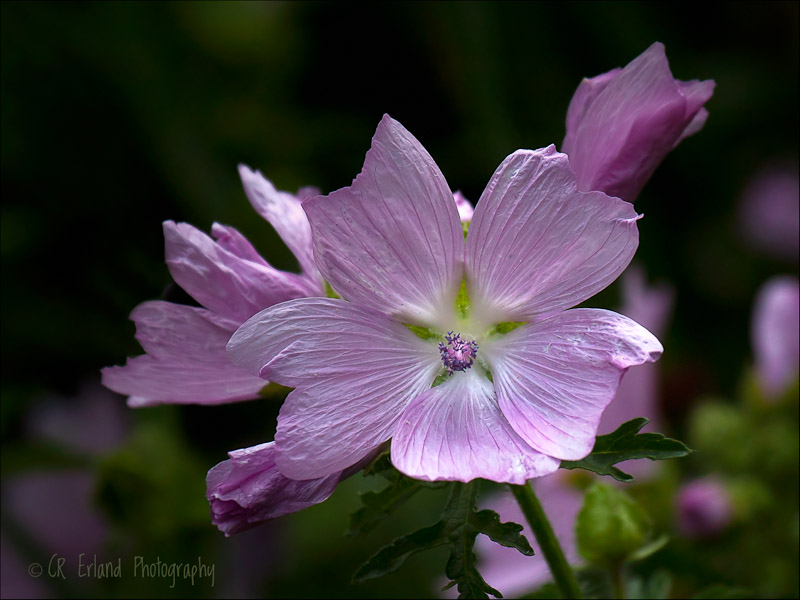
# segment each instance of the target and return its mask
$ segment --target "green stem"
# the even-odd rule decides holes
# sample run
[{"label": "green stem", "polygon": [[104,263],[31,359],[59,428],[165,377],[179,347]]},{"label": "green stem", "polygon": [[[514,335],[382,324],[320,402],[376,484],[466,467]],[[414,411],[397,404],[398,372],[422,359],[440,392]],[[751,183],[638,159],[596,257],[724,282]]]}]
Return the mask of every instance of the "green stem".
[{"label": "green stem", "polygon": [[538,499],[530,485],[508,485],[514,495],[534,534],[541,550],[547,562],[555,582],[564,598],[580,599],[583,597],[574,574],[567,561],[559,543]]}]

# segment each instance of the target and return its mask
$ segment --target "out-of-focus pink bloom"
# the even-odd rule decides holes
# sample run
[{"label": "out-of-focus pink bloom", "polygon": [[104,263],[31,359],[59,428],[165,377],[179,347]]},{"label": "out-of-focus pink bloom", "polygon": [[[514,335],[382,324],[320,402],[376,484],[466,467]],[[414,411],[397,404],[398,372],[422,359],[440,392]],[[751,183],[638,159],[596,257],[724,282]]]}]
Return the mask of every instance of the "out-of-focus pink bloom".
[{"label": "out-of-focus pink bloom", "polygon": [[730,496],[722,484],[713,478],[704,478],[687,483],[678,491],[677,500],[677,524],[679,529],[686,537],[699,538],[711,536],[720,532],[730,523],[733,512]]},{"label": "out-of-focus pink bloom", "polygon": [[797,165],[771,164],[756,173],[746,187],[740,199],[738,215],[739,221],[739,230],[747,242],[754,248],[769,256],[797,262],[800,249],[800,182]]},{"label": "out-of-focus pink bloom", "polygon": [[474,213],[474,209],[472,205],[460,191],[453,192],[460,220],[464,223],[471,221]]},{"label": "out-of-focus pink bloom", "polygon": [[[468,481],[478,477],[515,484],[555,471],[561,459],[580,459],[591,450],[600,416],[628,367],[657,359],[663,349],[652,334],[626,317],[605,310],[568,309],[607,286],[628,265],[638,243],[635,210],[627,203],[599,192],[579,193],[566,156],[551,148],[514,152],[499,166],[478,203],[465,241],[451,191],[434,161],[414,137],[398,123],[385,115],[375,134],[363,168],[351,187],[303,202],[314,234],[315,256],[321,272],[343,299],[308,298],[289,301],[261,312],[239,328],[227,346],[233,362],[262,377],[295,388],[282,407],[278,421],[275,461],[282,475],[302,480],[328,476],[360,460],[379,444],[391,438],[392,461],[401,472],[420,479]],[[467,315],[455,311],[460,282],[465,281],[471,304]],[[430,329],[425,340],[408,330],[406,324]],[[494,327],[507,321],[527,323],[511,331]],[[445,372],[442,385],[431,386]]]},{"label": "out-of-focus pink bloom", "polygon": [[[49,556],[56,552],[74,565],[80,553],[90,555],[100,551],[108,533],[108,522],[94,506],[94,475],[89,468],[71,468],[58,470],[39,469],[2,477],[2,501],[4,513],[28,537]],[[82,386],[78,396],[65,398],[54,396],[47,397],[36,403],[26,419],[25,430],[32,443],[55,445],[70,453],[99,456],[112,450],[123,442],[127,433],[126,411],[115,401],[112,393],[95,383]]]},{"label": "out-of-focus pink bloom", "polygon": [[786,390],[787,386],[797,379],[800,356],[800,315],[800,283],[795,277],[781,276],[769,280],[761,288],[756,297],[751,326],[751,334],[757,374],[762,388],[767,397],[774,398]]},{"label": "out-of-focus pink bloom", "polygon": [[323,281],[313,259],[310,227],[301,206],[302,199],[319,191],[304,187],[297,196],[279,191],[259,173],[241,164],[239,170],[247,196],[256,211],[272,225],[296,257],[302,270],[300,275],[279,271],[261,257],[246,238],[234,228],[215,223],[212,228],[213,239],[191,225],[166,221],[164,225],[166,262],[174,280],[205,308],[200,308],[160,301],[143,302],[130,314],[137,327],[136,337],[147,354],[129,359],[124,367],[103,368],[103,383],[112,390],[129,396],[128,403],[133,407],[170,403],[183,404],[218,404],[254,399],[266,382],[231,364],[226,355],[225,347],[232,333],[249,317],[268,306],[293,298],[324,295]]},{"label": "out-of-focus pink bloom", "polygon": [[562,149],[568,156],[581,190],[597,190],[633,202],[658,165],[679,142],[702,128],[709,114],[703,106],[713,94],[715,81],[682,81],[674,79],[669,68],[663,44],[655,43],[626,66],[582,81],[570,102],[566,122],[567,130]]}]

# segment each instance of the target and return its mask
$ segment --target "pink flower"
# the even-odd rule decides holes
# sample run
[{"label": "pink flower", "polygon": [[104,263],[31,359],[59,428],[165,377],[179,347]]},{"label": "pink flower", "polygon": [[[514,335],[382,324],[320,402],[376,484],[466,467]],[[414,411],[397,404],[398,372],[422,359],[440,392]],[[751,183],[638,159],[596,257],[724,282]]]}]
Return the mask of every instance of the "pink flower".
[{"label": "pink flower", "polygon": [[800,362],[800,284],[795,277],[781,276],[769,280],[762,286],[757,295],[753,311],[751,330],[753,349],[755,355],[756,371],[762,388],[768,397],[773,398],[783,393],[798,377],[798,366]]},{"label": "pink flower", "polygon": [[[497,169],[478,203],[465,241],[452,193],[434,161],[414,137],[397,122],[384,115],[362,169],[351,187],[303,202],[314,237],[314,253],[321,273],[343,299],[305,298],[285,302],[258,313],[238,329],[227,347],[234,363],[259,376],[295,388],[281,408],[276,436],[275,465],[285,477],[310,480],[331,475],[361,460],[377,446],[391,438],[392,461],[401,472],[419,479],[468,481],[478,477],[516,484],[557,470],[561,459],[580,459],[591,450],[602,411],[611,400],[627,367],[657,359],[663,348],[651,333],[624,316],[601,309],[569,309],[607,286],[627,266],[638,244],[637,215],[630,204],[598,192],[579,192],[566,156],[551,148],[515,151]],[[456,301],[463,279],[470,302],[468,310]],[[506,334],[509,322],[525,323]]]},{"label": "pink flower", "polygon": [[562,149],[569,157],[570,163],[577,176],[578,190],[597,190],[633,202],[658,165],[679,142],[702,128],[709,114],[703,106],[713,95],[714,81],[680,81],[673,78],[667,61],[663,44],[655,43],[626,66],[582,81],[570,102],[566,122],[567,130]]},{"label": "pink flower", "polygon": [[730,523],[733,512],[730,496],[722,484],[713,478],[705,478],[693,481],[685,485],[679,490],[677,499],[678,521],[678,527],[685,536],[693,538],[707,537],[720,532]]},{"label": "pink flower", "polygon": [[103,368],[103,385],[129,397],[129,406],[136,407],[166,403],[189,404],[218,404],[254,399],[265,385],[264,381],[231,364],[224,349],[232,333],[249,317],[268,306],[293,298],[323,294],[323,282],[312,256],[311,233],[301,202],[302,197],[317,192],[309,188],[302,189],[298,197],[279,191],[259,173],[241,165],[239,170],[247,196],[257,212],[269,222],[296,256],[303,271],[301,275],[279,271],[266,262],[243,235],[233,228],[215,223],[211,228],[216,241],[187,223],[164,222],[167,265],[175,281],[205,308],[194,307],[161,301],[143,302],[130,314],[137,327],[136,337],[147,354],[129,359],[124,367]]},{"label": "pink flower", "polygon": [[748,243],[754,248],[772,257],[797,262],[800,249],[800,181],[797,164],[770,163],[755,174],[747,185],[739,202],[738,219],[739,229]]}]

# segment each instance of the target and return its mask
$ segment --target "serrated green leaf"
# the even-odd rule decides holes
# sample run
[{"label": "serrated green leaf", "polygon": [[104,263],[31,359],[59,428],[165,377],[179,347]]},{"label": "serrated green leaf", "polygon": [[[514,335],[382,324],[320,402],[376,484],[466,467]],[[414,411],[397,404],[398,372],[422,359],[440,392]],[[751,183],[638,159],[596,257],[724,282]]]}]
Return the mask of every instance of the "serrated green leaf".
[{"label": "serrated green leaf", "polygon": [[480,511],[474,512],[470,515],[470,521],[473,527],[483,534],[488,536],[494,542],[504,546],[517,549],[521,553],[527,556],[533,556],[534,552],[528,541],[522,533],[523,526],[514,522],[501,522],[498,514],[491,510],[485,509]]},{"label": "serrated green leaf", "polygon": [[692,451],[682,442],[667,437],[659,433],[637,433],[650,421],[645,418],[637,418],[623,424],[613,432],[606,435],[597,436],[593,450],[589,455],[579,461],[561,461],[561,469],[585,469],[600,475],[610,476],[619,481],[628,482],[633,481],[633,477],[613,465],[627,460],[647,458],[651,460],[661,460],[686,456]]},{"label": "serrated green leaf", "polygon": [[423,528],[405,536],[396,539],[390,545],[383,548],[366,562],[356,573],[353,578],[354,582],[363,581],[381,576],[397,570],[411,554],[424,550],[434,548],[447,543],[447,539],[443,534],[446,525],[442,520],[431,526]]},{"label": "serrated green leaf", "polygon": [[[389,573],[397,569],[414,553],[448,544],[450,552],[444,573],[453,581],[446,589],[457,584],[460,598],[488,598],[489,594],[501,598],[500,592],[488,585],[477,569],[477,558],[474,552],[474,543],[478,534],[484,534],[494,541],[508,547],[515,548],[525,555],[532,555],[533,551],[527,540],[522,534],[522,526],[516,523],[502,523],[496,512],[489,510],[476,511],[477,481],[468,484],[454,483],[440,519],[437,523],[406,536],[402,536],[370,558],[355,574],[354,581],[363,581]],[[378,497],[369,501],[379,502]]]}]

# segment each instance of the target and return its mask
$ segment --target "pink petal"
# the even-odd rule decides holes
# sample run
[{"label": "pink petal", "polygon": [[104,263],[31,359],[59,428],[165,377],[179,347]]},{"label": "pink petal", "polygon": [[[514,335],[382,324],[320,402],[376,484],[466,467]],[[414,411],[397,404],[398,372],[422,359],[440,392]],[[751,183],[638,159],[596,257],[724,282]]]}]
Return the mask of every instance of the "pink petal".
[{"label": "pink petal", "polygon": [[163,404],[199,404],[212,405],[235,402],[257,398],[259,390],[267,384],[246,371],[232,366],[216,366],[200,363],[160,360],[147,355],[127,359],[126,366],[105,367],[102,371],[102,384],[115,392],[129,396],[128,405],[134,408]]},{"label": "pink petal", "polygon": [[463,233],[453,196],[440,170],[422,145],[401,125],[386,115],[379,124],[361,172],[351,185],[327,196],[308,199],[303,204],[312,227],[317,262],[325,278],[342,297],[412,321],[426,323],[437,319],[439,306],[452,304],[461,279],[460,265],[463,255]]},{"label": "pink petal", "polygon": [[297,197],[285,192],[279,191],[258,171],[253,171],[245,165],[239,165],[239,171],[247,197],[257,212],[270,223],[298,260],[301,268],[314,284],[321,285],[321,276],[314,261],[310,226],[300,201],[313,194],[319,194],[319,189],[307,187],[300,190]]},{"label": "pink petal", "polygon": [[269,266],[243,258],[231,252],[191,225],[166,221],[164,227],[166,246],[166,261],[171,274],[177,283],[198,302],[209,309],[231,319],[242,322],[257,312],[275,303],[320,292],[297,274],[281,272]]},{"label": "pink petal", "polygon": [[751,333],[757,373],[761,384],[767,396],[773,398],[786,390],[787,386],[797,379],[800,360],[800,285],[795,277],[782,276],[771,279],[761,287],[756,297],[752,318]]},{"label": "pink petal", "polygon": [[656,43],[624,68],[584,81],[579,87],[570,105],[567,118],[567,131],[562,150],[568,154],[581,190],[599,190],[632,202],[665,156],[679,141],[701,129],[707,115],[701,107],[713,94],[714,81],[699,81],[682,82],[674,79],[670,71],[663,44]]},{"label": "pink petal", "polygon": [[278,448],[277,465],[286,476],[301,479],[321,477],[350,466],[390,437],[407,403],[420,392],[429,388],[442,364],[436,346],[422,341],[402,325],[371,309],[341,300],[318,298],[305,298],[284,303],[263,311],[244,324],[233,336],[228,346],[229,355],[234,363],[273,381],[297,388],[287,398],[280,412],[276,437]]},{"label": "pink petal", "polygon": [[212,226],[212,234],[219,246],[225,250],[238,257],[261,265],[270,268],[269,263],[261,257],[249,241],[239,231],[232,227],[214,223]]},{"label": "pink petal", "polygon": [[207,478],[207,497],[211,506],[212,522],[228,536],[253,527],[266,520],[301,510],[324,501],[333,493],[340,479],[341,471],[323,478],[301,481],[290,479],[282,475],[275,464],[276,443],[270,442],[252,447],[228,452],[230,459],[219,463],[209,471]]},{"label": "pink petal", "polygon": [[230,363],[225,350],[227,342],[237,326],[237,322],[220,316],[205,309],[159,301],[150,301],[138,305],[130,315],[136,326],[136,337],[147,354],[128,360],[125,367],[111,367],[103,369],[103,384],[116,392],[130,396],[129,405],[134,407],[168,403],[182,403],[219,404],[255,398],[265,382]]},{"label": "pink petal", "polygon": [[473,218],[474,210],[472,203],[459,191],[453,193],[460,220],[464,223],[468,222]]},{"label": "pink petal", "polygon": [[449,380],[418,395],[407,407],[393,437],[391,448],[392,461],[397,468],[410,477],[427,480],[453,480],[466,482],[479,478],[500,482],[520,484],[531,478],[543,476],[558,469],[560,461],[536,452],[515,433],[498,408],[492,384],[484,377],[472,371],[455,373]]},{"label": "pink petal", "polygon": [[478,203],[467,238],[466,270],[470,296],[478,312],[491,315],[494,321],[532,319],[538,316],[571,307],[590,297],[610,284],[628,265],[638,245],[637,215],[630,204],[599,192],[579,193],[566,155],[558,152],[552,146],[535,151],[519,150],[507,157],[497,169]]},{"label": "pink petal", "polygon": [[610,311],[594,309],[573,309],[537,323],[526,325],[502,337],[484,341],[480,349],[492,370],[500,408],[516,432],[536,450],[560,459],[575,460],[582,458],[591,451],[602,412],[614,397],[621,378],[628,367],[656,360],[663,351],[661,344],[650,332],[628,318]]}]

